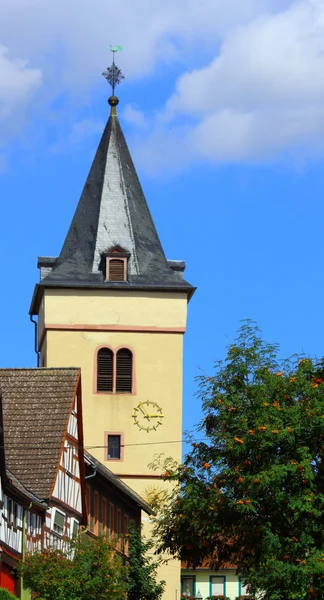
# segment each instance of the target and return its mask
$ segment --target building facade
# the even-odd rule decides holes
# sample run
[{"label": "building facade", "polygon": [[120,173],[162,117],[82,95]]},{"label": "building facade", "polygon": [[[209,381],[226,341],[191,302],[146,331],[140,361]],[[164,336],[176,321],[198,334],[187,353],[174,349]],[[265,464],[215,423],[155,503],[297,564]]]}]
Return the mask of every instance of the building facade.
[{"label": "building facade", "polygon": [[[110,98],[111,112],[59,257],[40,257],[38,263],[42,278],[35,288],[30,314],[38,317],[38,349],[42,366],[50,367],[79,365],[82,371],[84,432],[85,445],[91,447],[94,457],[113,472],[133,490],[144,498],[164,485],[149,466],[155,454],[163,453],[181,461],[183,338],[186,327],[187,305],[194,291],[193,287],[183,279],[184,261],[167,261],[157,233],[116,114],[116,98]],[[180,596],[180,563],[172,560],[160,575],[167,582],[165,596],[174,600]]]},{"label": "building facade", "polygon": [[223,570],[216,571],[207,567],[199,567],[194,570],[183,567],[181,573],[181,596],[184,598],[199,598],[204,599],[211,596],[223,595],[233,600],[241,596],[251,597],[248,592],[248,588],[241,577],[237,575],[235,567],[228,568]]},{"label": "building facade", "polygon": [[53,548],[68,550],[71,539],[80,531],[90,536],[106,535],[117,539],[117,551],[127,556],[127,533],[130,522],[137,526],[141,523],[141,512],[152,514],[150,506],[137,494],[92,456],[83,450],[81,383],[80,370],[76,368],[0,369],[0,587],[4,587],[19,597],[29,599],[31,595],[23,588],[23,583],[15,574],[14,567],[27,555],[45,549]]}]

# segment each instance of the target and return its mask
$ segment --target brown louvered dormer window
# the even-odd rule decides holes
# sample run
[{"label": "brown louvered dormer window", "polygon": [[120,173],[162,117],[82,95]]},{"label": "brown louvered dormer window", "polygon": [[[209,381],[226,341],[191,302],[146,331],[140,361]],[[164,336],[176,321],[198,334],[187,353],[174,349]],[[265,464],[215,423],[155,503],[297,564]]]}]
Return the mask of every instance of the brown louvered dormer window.
[{"label": "brown louvered dormer window", "polygon": [[108,348],[102,348],[98,351],[97,358],[97,392],[113,392],[113,352]]},{"label": "brown louvered dormer window", "polygon": [[123,348],[123,349],[118,350],[116,358],[116,393],[132,393],[132,379],[133,361],[133,357],[132,352],[128,349]]},{"label": "brown louvered dormer window", "polygon": [[111,281],[125,281],[126,277],[125,276],[125,268],[126,264],[125,259],[110,259],[107,261],[108,273],[108,279]]},{"label": "brown louvered dormer window", "polygon": [[116,245],[104,251],[102,256],[105,260],[105,277],[106,281],[127,281],[128,260],[130,256],[130,253],[119,245]]}]

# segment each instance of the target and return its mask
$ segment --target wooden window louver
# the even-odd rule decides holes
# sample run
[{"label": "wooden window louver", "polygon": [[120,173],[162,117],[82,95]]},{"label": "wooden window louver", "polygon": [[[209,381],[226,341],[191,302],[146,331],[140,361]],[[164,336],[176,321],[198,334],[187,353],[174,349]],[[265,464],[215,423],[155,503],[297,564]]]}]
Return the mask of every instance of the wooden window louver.
[{"label": "wooden window louver", "polygon": [[133,357],[131,351],[127,349],[120,349],[117,353],[116,379],[116,393],[132,393],[132,367]]},{"label": "wooden window louver", "polygon": [[109,260],[109,275],[108,279],[112,281],[124,281],[125,279],[125,262],[124,260],[116,259],[113,259]]},{"label": "wooden window louver", "polygon": [[113,353],[110,349],[106,348],[102,348],[98,351],[97,360],[97,392],[113,392]]}]

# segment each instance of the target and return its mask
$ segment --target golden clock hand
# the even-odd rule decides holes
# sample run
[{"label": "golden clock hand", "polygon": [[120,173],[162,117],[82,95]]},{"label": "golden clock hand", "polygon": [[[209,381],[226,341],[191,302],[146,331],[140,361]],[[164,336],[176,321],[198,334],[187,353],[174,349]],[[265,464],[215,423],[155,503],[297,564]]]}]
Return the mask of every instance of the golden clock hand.
[{"label": "golden clock hand", "polygon": [[148,419],[149,417],[147,410],[145,409],[143,404],[141,402],[139,405],[139,408],[144,416],[144,418]]}]

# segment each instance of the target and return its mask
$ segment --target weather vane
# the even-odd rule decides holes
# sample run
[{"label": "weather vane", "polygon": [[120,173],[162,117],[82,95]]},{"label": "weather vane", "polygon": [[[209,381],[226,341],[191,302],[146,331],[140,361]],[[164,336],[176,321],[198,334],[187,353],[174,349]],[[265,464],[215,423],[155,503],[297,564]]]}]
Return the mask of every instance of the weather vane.
[{"label": "weather vane", "polygon": [[115,87],[125,78],[121,70],[116,66],[115,61],[115,53],[123,49],[119,46],[114,46],[110,45],[110,49],[113,54],[113,62],[111,66],[104,72],[102,74],[111,86],[112,88],[112,95],[115,96]]}]

